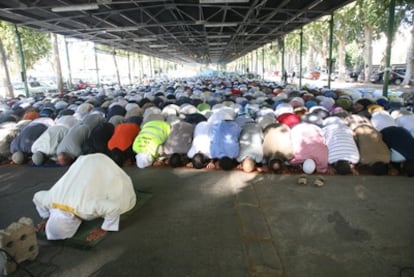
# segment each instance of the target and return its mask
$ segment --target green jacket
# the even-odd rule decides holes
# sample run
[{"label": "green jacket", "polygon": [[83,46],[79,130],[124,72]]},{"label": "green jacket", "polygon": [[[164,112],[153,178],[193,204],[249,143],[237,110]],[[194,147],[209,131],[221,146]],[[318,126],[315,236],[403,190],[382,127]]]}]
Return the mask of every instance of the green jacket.
[{"label": "green jacket", "polygon": [[135,139],[133,145],[133,151],[136,153],[146,153],[150,154],[153,158],[157,158],[157,151],[159,146],[165,143],[170,133],[170,126],[166,121],[153,120],[155,121],[150,121],[146,123],[142,126],[141,130]]}]

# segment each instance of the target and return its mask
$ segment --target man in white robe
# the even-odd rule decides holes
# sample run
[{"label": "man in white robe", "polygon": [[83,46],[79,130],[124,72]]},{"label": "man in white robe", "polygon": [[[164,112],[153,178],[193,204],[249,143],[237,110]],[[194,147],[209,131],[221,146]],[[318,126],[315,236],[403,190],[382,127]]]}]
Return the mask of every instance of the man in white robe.
[{"label": "man in white robe", "polygon": [[76,161],[60,179],[56,182],[52,188],[47,191],[40,191],[34,194],[33,201],[39,214],[44,220],[45,224],[39,228],[44,227],[46,235],[49,240],[57,240],[71,238],[76,232],[82,220],[92,220],[101,217],[105,218],[100,230],[93,230],[87,240],[92,240],[102,235],[107,231],[119,231],[119,225],[120,215],[130,210],[135,206],[136,200],[136,196],[131,179],[128,175],[107,156],[100,153],[80,156]]},{"label": "man in white robe", "polygon": [[[61,117],[57,120],[55,125],[51,126],[36,139],[32,145],[31,150],[34,155],[32,157],[33,162],[35,165],[39,165],[43,163],[45,158],[49,158],[56,159],[56,154],[57,148],[60,143],[68,132],[69,129],[75,125],[79,121],[72,115],[66,115]],[[33,158],[40,154],[42,158],[37,161]]]}]

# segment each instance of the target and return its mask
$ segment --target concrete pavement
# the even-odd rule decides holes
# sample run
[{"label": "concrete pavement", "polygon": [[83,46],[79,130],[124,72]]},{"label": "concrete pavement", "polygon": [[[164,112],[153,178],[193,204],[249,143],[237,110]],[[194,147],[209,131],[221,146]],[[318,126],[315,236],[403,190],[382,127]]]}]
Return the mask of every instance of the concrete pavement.
[{"label": "concrete pavement", "polygon": [[[137,189],[153,193],[152,199],[126,221],[120,232],[112,233],[91,250],[82,250],[50,242],[40,241],[40,254],[35,261],[22,264],[36,276],[235,276],[398,276],[400,268],[414,266],[414,179],[401,176],[394,177],[354,176],[326,176],[326,186],[320,188],[296,185],[297,175],[248,174],[238,171],[227,172],[186,169],[152,168],[141,170],[134,167],[125,167],[125,171],[131,176]],[[65,168],[38,168],[27,166],[1,166],[0,171],[0,229],[23,216],[32,217],[36,223],[39,219],[31,200],[36,191],[49,188],[65,172]],[[24,271],[19,270],[12,276],[28,276]],[[406,270],[402,276],[414,276],[414,271]],[[310,176],[309,181],[313,182],[314,176]]]}]

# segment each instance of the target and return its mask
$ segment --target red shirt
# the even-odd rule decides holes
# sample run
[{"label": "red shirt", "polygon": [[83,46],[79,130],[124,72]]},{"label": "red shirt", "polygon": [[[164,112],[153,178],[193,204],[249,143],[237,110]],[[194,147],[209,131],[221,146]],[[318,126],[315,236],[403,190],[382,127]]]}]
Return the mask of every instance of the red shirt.
[{"label": "red shirt", "polygon": [[288,128],[291,128],[297,124],[301,122],[301,121],[298,115],[291,113],[284,113],[277,117],[277,121],[286,125],[290,127]]},{"label": "red shirt", "polygon": [[138,125],[134,123],[121,123],[116,126],[114,132],[113,136],[111,138],[108,142],[108,149],[111,150],[117,148],[123,151],[127,150],[132,144],[134,140],[138,134],[140,129]]}]

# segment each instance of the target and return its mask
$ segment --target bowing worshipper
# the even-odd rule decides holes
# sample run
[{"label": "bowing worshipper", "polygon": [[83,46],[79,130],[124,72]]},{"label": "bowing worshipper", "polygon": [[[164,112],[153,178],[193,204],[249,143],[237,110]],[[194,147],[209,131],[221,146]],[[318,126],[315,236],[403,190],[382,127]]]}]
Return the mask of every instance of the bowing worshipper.
[{"label": "bowing worshipper", "polygon": [[112,136],[108,141],[107,145],[109,152],[109,156],[114,160],[117,165],[122,167],[127,161],[134,162],[135,164],[135,154],[132,149],[132,145],[140,130],[139,123],[129,122],[125,122],[119,124],[115,126],[114,132]]},{"label": "bowing worshipper", "polygon": [[112,136],[115,128],[114,125],[108,122],[102,122],[93,128],[89,136],[84,143],[82,149],[83,154],[102,153],[109,154],[109,150],[107,146],[108,142]]},{"label": "bowing worshipper", "polygon": [[408,130],[413,137],[414,137],[414,115],[412,112],[408,111],[400,111],[396,110],[391,113],[391,115],[395,120],[396,125],[404,128]]},{"label": "bowing worshipper", "polygon": [[53,119],[49,118],[37,118],[24,127],[21,131],[13,140],[10,145],[10,151],[12,154],[12,161],[16,164],[21,164],[26,161],[28,157],[32,154],[31,148],[33,144],[42,133],[46,131],[49,127],[54,125]]},{"label": "bowing worshipper", "polygon": [[78,121],[73,115],[66,115],[57,119],[55,125],[51,126],[36,139],[33,144],[31,148],[32,154],[33,152],[32,159],[34,165],[40,165],[44,163],[47,159],[51,159],[56,160],[56,155],[57,147],[69,130],[69,129],[75,125]]},{"label": "bowing worshipper", "polygon": [[240,164],[239,168],[248,173],[255,171],[258,164],[262,165],[263,159],[263,149],[262,145],[263,141],[263,131],[261,125],[253,120],[249,121],[245,121],[243,125],[241,126],[241,130],[239,142],[240,148],[239,154],[236,161]]},{"label": "bowing worshipper", "polygon": [[106,119],[100,113],[96,113],[92,114],[83,115],[82,120],[69,129],[67,133],[59,144],[56,151],[57,157],[57,164],[64,166],[71,164],[76,158],[83,154],[83,145],[89,137],[93,128],[101,123]]},{"label": "bowing worshipper", "polygon": [[264,135],[262,147],[263,147],[263,152],[264,158],[267,162],[267,167],[263,167],[265,171],[270,171],[274,173],[287,173],[288,169],[286,166],[286,162],[290,160],[294,157],[293,153],[293,149],[291,137],[291,129],[287,125],[278,123],[274,123],[267,126],[263,131]]},{"label": "bowing worshipper", "polygon": [[353,114],[345,117],[345,120],[353,132],[353,135],[359,151],[360,159],[358,166],[358,171],[363,172],[364,170],[368,172],[376,175],[395,174],[390,165],[390,158],[391,160],[390,151],[387,145],[383,141],[381,133],[374,128],[368,118],[357,114]]},{"label": "bowing worshipper", "polygon": [[15,137],[16,137],[19,132],[19,129],[16,122],[14,121],[7,121],[0,123],[0,162],[6,162],[10,161],[11,157],[10,147],[11,143]]},{"label": "bowing worshipper", "polygon": [[162,120],[148,120],[153,115],[150,115],[145,118],[149,121],[145,121],[141,127],[141,129],[134,141],[132,148],[136,155],[135,157],[136,161],[137,167],[142,169],[148,167],[152,165],[155,159],[157,159],[162,151],[161,147],[166,141],[170,133],[170,125],[166,122]]},{"label": "bowing worshipper", "polygon": [[212,137],[212,128],[213,124],[207,121],[200,121],[195,127],[193,134],[193,138],[191,147],[187,153],[187,157],[191,159],[191,163],[187,164],[187,166],[192,167],[197,169],[201,169],[208,165],[211,159],[210,148]]},{"label": "bowing worshipper", "polygon": [[[321,128],[314,124],[303,122],[294,126],[291,130],[291,136],[293,152],[293,158],[289,162],[290,164],[295,165],[303,165],[304,162],[309,159],[315,164],[315,169],[317,173],[326,173],[328,169],[328,148],[325,141]],[[314,172],[304,172],[308,174],[312,174]]]},{"label": "bowing worshipper", "polygon": [[328,163],[330,166],[328,170],[328,174],[335,174],[335,173],[343,175],[349,174],[358,175],[355,165],[359,163],[360,157],[357,145],[353,137],[353,133],[342,118],[335,116],[331,116],[323,120],[324,127],[322,129],[326,144],[328,148]]},{"label": "bowing worshipper", "polygon": [[104,220],[100,228],[91,231],[86,240],[92,241],[102,236],[108,231],[119,231],[120,215],[129,211],[136,205],[136,196],[131,178],[107,156],[100,153],[81,156],[72,164],[68,170],[49,190],[36,192],[33,197],[33,201],[40,216],[43,220],[38,226],[38,230],[44,230],[48,240],[63,240],[74,236],[83,220],[92,220],[98,218],[103,218]]},{"label": "bowing worshipper", "polygon": [[234,119],[225,116],[224,119],[212,125],[211,134],[210,154],[213,161],[210,162],[211,166],[208,168],[219,168],[225,170],[231,170],[237,166],[237,157],[239,156],[240,148],[239,139],[240,141],[241,128]]},{"label": "bowing worshipper", "polygon": [[399,126],[390,126],[381,130],[382,138],[385,143],[391,151],[391,162],[398,165],[398,169],[409,177],[414,177],[414,138],[407,129]]},{"label": "bowing worshipper", "polygon": [[163,147],[163,153],[167,161],[168,165],[174,168],[179,167],[186,165],[189,161],[187,153],[191,147],[193,138],[193,133],[196,126],[188,122],[182,120],[178,117],[174,115],[170,115],[167,119],[170,123],[171,131]]}]

